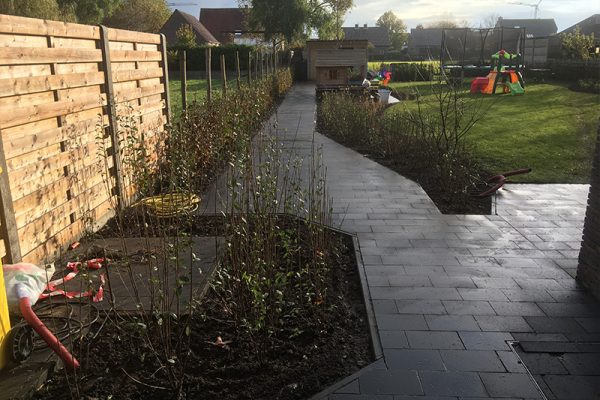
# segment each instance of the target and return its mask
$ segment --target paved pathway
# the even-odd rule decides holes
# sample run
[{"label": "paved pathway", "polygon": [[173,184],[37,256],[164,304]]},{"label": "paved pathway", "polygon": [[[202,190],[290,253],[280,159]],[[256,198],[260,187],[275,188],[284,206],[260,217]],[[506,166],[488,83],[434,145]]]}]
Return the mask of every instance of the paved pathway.
[{"label": "paved pathway", "polygon": [[[574,279],[588,187],[584,185],[512,185],[499,196],[497,216],[442,215],[419,185],[341,145],[314,132],[315,97],[313,85],[296,85],[278,110],[278,137],[289,152],[307,159],[311,157],[311,141],[322,145],[330,194],[334,202],[334,223],[358,236],[384,357],[328,398],[332,400],[395,399],[540,398],[539,392],[507,342],[513,340],[536,344],[552,342],[555,348],[524,356],[540,384],[550,398],[585,399],[600,398],[600,376],[584,376],[600,373],[600,354],[586,353],[584,357],[567,359],[551,356],[561,353],[563,347],[574,342],[600,342],[600,315],[598,304],[577,286]],[[554,369],[543,368],[551,361]]]}]

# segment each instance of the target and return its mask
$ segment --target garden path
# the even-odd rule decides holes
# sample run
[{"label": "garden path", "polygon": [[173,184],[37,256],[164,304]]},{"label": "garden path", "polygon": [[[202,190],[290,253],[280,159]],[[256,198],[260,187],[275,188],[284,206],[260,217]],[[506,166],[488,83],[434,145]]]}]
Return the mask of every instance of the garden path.
[{"label": "garden path", "polygon": [[[588,185],[511,185],[498,196],[497,215],[443,215],[419,185],[391,170],[315,132],[315,93],[313,84],[294,85],[278,110],[276,135],[288,153],[296,155],[308,162],[313,153],[313,141],[322,146],[329,193],[333,199],[334,225],[358,237],[382,355],[378,361],[319,395],[322,399],[374,400],[491,398],[532,399],[543,398],[538,389],[538,384],[548,398],[569,399],[600,399],[600,347],[600,313],[598,303],[581,289],[574,280],[588,189]],[[536,385],[520,362],[518,353],[535,377]],[[522,345],[510,346],[509,341],[519,341]]]}]

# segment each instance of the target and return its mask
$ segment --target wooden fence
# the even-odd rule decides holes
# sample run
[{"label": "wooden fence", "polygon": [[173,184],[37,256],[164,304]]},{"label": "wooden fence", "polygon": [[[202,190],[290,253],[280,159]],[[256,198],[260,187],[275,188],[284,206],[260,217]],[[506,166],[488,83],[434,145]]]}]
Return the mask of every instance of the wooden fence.
[{"label": "wooden fence", "polygon": [[0,165],[3,171],[0,175],[0,254],[5,262],[27,261],[35,263],[52,258],[69,243],[111,216],[115,206],[124,207],[135,190],[121,164],[124,121],[136,123],[136,133],[149,140],[162,130],[171,117],[166,64],[166,42],[163,36],[108,28],[10,16],[0,15]]}]

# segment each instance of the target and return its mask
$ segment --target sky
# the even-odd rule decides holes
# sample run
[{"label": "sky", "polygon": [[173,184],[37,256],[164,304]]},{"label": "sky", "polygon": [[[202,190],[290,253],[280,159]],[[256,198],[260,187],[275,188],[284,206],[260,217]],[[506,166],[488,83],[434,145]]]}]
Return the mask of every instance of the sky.
[{"label": "sky", "polygon": [[[485,18],[491,14],[499,15],[505,18],[533,18],[533,7],[511,4],[512,2],[533,3],[539,0],[438,0],[354,0],[354,7],[346,17],[345,26],[352,26],[356,24],[374,26],[378,17],[386,11],[391,10],[406,23],[409,28],[413,28],[418,24],[428,25],[427,23],[446,18],[450,16],[457,21],[467,21],[474,27],[478,27]],[[559,32],[596,13],[600,13],[600,0],[543,0],[539,6],[538,18],[554,18],[557,24]],[[169,3],[194,3],[198,5],[171,6],[198,17],[200,8],[237,7],[237,0],[169,0]]]}]

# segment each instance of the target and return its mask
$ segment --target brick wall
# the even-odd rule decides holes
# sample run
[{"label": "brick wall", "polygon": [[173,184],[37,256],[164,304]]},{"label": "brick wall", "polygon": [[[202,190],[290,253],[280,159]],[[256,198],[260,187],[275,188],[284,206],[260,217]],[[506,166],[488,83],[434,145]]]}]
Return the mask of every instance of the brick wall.
[{"label": "brick wall", "polygon": [[579,263],[577,275],[577,280],[592,292],[596,297],[600,298],[600,127],[599,125],[595,157],[592,172],[591,183],[591,187],[588,200],[588,206],[584,228],[582,248],[579,257]]}]

